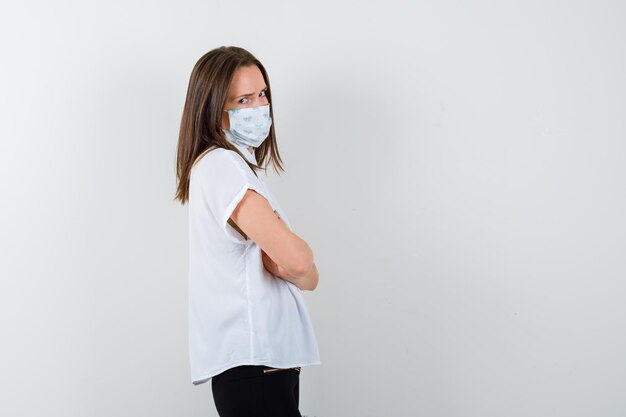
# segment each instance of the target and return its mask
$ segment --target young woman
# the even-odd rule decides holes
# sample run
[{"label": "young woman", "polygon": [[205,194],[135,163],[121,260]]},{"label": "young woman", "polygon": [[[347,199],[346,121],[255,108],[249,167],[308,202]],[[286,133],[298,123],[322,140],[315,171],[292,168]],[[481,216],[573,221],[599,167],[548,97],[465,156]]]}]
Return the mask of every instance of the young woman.
[{"label": "young woman", "polygon": [[320,364],[317,342],[302,292],[314,290],[318,283],[318,273],[310,246],[293,232],[286,215],[257,171],[266,169],[269,162],[283,171],[276,141],[269,78],[263,65],[249,51],[236,47],[219,47],[207,53],[198,60],[191,74],[181,122],[177,155],[177,199],[189,205],[189,347],[192,383],[198,385],[211,380],[213,397],[219,416],[261,416],[284,417],[298,416],[300,367]]}]

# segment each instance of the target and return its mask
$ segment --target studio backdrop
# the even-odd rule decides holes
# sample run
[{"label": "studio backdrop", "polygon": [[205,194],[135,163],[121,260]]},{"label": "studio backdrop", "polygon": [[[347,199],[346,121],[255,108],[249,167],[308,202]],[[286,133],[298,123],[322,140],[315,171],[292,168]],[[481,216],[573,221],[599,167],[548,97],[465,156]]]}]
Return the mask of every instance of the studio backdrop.
[{"label": "studio backdrop", "polygon": [[295,232],[311,245],[320,275],[318,288],[304,293],[319,344],[322,365],[303,367],[300,377],[300,411],[307,417],[485,417],[626,416],[626,221],[626,25],[626,5],[617,1],[278,1],[36,1],[0,5],[0,135],[0,241],[1,415],[15,417],[216,416],[209,384],[192,386],[189,371],[187,336],[188,208],[175,201],[175,155],[185,94],[193,65],[204,53],[219,46],[240,46],[252,52],[267,68],[273,92],[274,124],[285,173],[268,170],[266,181],[287,214]]}]

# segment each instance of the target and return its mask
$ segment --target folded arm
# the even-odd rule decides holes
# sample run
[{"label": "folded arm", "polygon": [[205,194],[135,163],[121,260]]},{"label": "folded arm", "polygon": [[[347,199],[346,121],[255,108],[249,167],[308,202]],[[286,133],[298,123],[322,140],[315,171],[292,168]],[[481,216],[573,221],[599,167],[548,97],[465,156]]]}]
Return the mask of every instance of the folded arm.
[{"label": "folded arm", "polygon": [[319,277],[312,250],[306,242],[290,230],[288,227],[272,208],[267,199],[252,189],[248,189],[239,203],[232,213],[230,218],[237,227],[236,229],[246,237],[252,239],[262,250],[264,254],[264,264],[268,270],[278,277],[291,282],[303,290],[314,290],[318,283]]}]

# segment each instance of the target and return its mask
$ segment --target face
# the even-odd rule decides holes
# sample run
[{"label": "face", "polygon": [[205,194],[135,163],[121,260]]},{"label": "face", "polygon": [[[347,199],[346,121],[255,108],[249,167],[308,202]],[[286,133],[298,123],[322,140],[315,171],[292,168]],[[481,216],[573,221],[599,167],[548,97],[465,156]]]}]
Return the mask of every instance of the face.
[{"label": "face", "polygon": [[[262,73],[256,65],[240,67],[234,72],[224,110],[261,106],[269,104],[268,100],[265,94],[267,89]],[[225,129],[230,129],[229,117],[227,112],[223,112],[222,117],[222,127]]]}]

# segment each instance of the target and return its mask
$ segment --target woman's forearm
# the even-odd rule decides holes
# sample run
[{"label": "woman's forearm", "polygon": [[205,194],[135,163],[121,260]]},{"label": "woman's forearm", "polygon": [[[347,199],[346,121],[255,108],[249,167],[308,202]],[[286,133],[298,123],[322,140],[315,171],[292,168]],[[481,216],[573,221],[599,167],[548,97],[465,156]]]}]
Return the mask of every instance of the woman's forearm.
[{"label": "woman's forearm", "polygon": [[[313,254],[310,248],[306,242],[301,241],[307,249],[310,256],[311,265],[308,270],[301,274],[291,272],[287,272],[283,267],[278,267],[281,271],[280,278],[287,280],[302,289],[311,291],[316,288],[319,280],[319,274],[315,264],[313,261]],[[284,221],[275,209],[274,212],[280,220],[284,222]]]},{"label": "woman's forearm", "polygon": [[319,274],[315,263],[312,263],[311,268],[302,275],[297,275],[289,274],[285,279],[291,282],[295,285],[299,287],[300,289],[312,291],[317,287],[319,279]]}]

